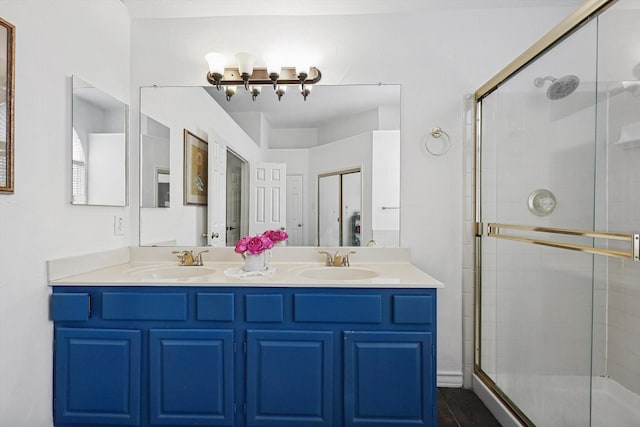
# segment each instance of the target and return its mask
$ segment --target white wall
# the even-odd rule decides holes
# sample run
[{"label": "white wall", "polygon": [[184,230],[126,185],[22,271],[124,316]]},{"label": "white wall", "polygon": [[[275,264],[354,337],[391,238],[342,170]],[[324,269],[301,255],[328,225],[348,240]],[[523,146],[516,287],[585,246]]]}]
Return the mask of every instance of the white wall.
[{"label": "white wall", "polygon": [[295,147],[300,148],[310,148],[316,146],[318,142],[318,132],[317,128],[271,128],[269,132],[269,144],[270,148],[274,149]]},{"label": "white wall", "polygon": [[16,427],[52,426],[52,324],[49,320],[48,291],[45,273],[45,259],[123,247],[129,244],[128,237],[114,237],[113,215],[120,215],[129,221],[129,209],[113,207],[72,206],[70,178],[71,160],[71,74],[81,75],[106,92],[126,102],[129,97],[129,20],[126,9],[119,1],[108,0],[0,1],[1,16],[16,26],[15,116],[15,194],[0,197],[0,425]]},{"label": "white wall", "polygon": [[[442,384],[461,385],[462,359],[462,195],[461,99],[464,94],[475,90],[573,10],[565,7],[456,9],[455,8],[383,15],[328,16],[226,17],[221,18],[137,20],[132,21],[132,91],[138,84],[179,85],[205,85],[206,64],[202,58],[209,51],[216,49],[230,55],[239,51],[250,51],[258,55],[290,46],[291,34],[304,34],[304,45],[317,56],[316,62],[323,72],[323,84],[386,83],[402,83],[401,206],[401,246],[411,247],[413,262],[448,285],[438,293],[438,360],[439,380]],[[423,153],[420,142],[433,125],[439,125],[452,136],[452,148],[447,156],[432,158]],[[380,67],[380,52],[384,52],[386,62],[400,67]],[[401,70],[421,70],[420,82],[416,82],[415,74]],[[245,33],[236,31],[239,21],[250,30]],[[440,200],[436,207],[432,200]]]},{"label": "white wall", "polygon": [[[318,144],[324,144],[361,134],[372,130],[379,129],[379,122],[378,109],[373,109],[361,113],[335,119],[330,122],[325,124],[318,129]],[[399,129],[399,125],[395,129]]]},{"label": "white wall", "polygon": [[[372,136],[372,237],[380,246],[397,246],[399,241],[400,223],[400,200],[399,196],[400,182],[400,130],[388,130],[386,131],[373,131]],[[366,245],[368,241],[363,241],[361,245]]]}]

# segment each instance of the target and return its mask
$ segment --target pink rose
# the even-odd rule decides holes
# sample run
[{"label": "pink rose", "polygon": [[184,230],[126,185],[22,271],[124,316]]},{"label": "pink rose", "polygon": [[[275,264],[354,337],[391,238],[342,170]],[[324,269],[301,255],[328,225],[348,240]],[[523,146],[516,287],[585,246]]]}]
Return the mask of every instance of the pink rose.
[{"label": "pink rose", "polygon": [[274,241],[269,238],[269,237],[262,235],[261,238],[263,245],[266,248],[264,249],[269,249],[273,248],[274,244]]},{"label": "pink rose", "polygon": [[286,232],[279,230],[268,230],[263,233],[263,237],[264,236],[268,237],[271,241],[275,243],[278,242],[285,240],[288,238],[288,234]]},{"label": "pink rose", "polygon": [[265,245],[265,240],[269,240],[260,235],[256,235],[258,236],[251,237],[247,243],[247,250],[249,254],[259,254],[263,252],[267,248]]},{"label": "pink rose", "polygon": [[249,240],[249,236],[245,236],[238,241],[235,247],[235,252],[241,254],[242,254],[247,251],[247,247]]}]

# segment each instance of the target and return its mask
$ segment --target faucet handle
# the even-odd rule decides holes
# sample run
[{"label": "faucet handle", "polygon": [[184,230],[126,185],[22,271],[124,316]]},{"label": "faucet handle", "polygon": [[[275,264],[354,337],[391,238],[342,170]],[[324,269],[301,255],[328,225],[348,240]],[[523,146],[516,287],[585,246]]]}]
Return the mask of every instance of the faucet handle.
[{"label": "faucet handle", "polygon": [[176,254],[178,259],[179,259],[179,263],[180,265],[184,265],[185,260],[184,251],[173,251],[170,253],[175,254]]},{"label": "faucet handle", "polygon": [[350,266],[350,264],[349,255],[354,254],[357,252],[355,251],[349,251],[342,257],[344,258],[343,263],[344,266]]},{"label": "faucet handle", "polygon": [[333,264],[333,257],[329,252],[325,251],[320,251],[317,253],[326,255],[326,257],[325,262],[327,266],[329,266]]},{"label": "faucet handle", "polygon": [[194,260],[194,265],[198,266],[202,266],[203,264],[202,255],[203,253],[207,253],[209,252],[208,248],[207,250],[203,250],[197,253]]}]

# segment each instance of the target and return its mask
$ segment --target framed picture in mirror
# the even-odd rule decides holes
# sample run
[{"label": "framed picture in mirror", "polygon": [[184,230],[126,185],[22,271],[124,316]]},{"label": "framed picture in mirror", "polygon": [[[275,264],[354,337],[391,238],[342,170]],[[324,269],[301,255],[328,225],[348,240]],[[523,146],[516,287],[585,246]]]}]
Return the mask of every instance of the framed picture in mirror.
[{"label": "framed picture in mirror", "polygon": [[184,185],[184,205],[207,205],[208,159],[208,143],[203,139],[184,128],[184,175],[183,179]]},{"label": "framed picture in mirror", "polygon": [[13,160],[14,144],[13,132],[14,124],[14,72],[15,28],[12,24],[0,18],[0,193],[14,193],[14,164]]}]

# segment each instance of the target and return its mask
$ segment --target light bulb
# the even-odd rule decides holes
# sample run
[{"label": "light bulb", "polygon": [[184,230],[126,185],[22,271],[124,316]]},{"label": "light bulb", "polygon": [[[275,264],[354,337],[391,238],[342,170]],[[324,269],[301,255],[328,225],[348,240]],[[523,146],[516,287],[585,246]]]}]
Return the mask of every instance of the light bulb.
[{"label": "light bulb", "polygon": [[236,53],[235,57],[238,64],[238,69],[244,84],[246,90],[250,89],[249,88],[249,80],[252,74],[255,61],[255,57],[247,52]]},{"label": "light bulb", "polygon": [[236,87],[234,86],[224,86],[224,91],[226,98],[227,101],[230,101],[231,97],[236,93]]},{"label": "light bulb", "polygon": [[287,86],[285,85],[277,85],[276,89],[275,91],[278,97],[279,102],[284,94],[285,94]]},{"label": "light bulb", "polygon": [[255,101],[257,97],[261,92],[261,86],[259,85],[252,85],[251,87],[250,85],[250,90],[253,102],[254,101]]},{"label": "light bulb", "polygon": [[210,73],[223,75],[226,62],[226,58],[223,54],[216,52],[211,52],[205,55],[205,59],[208,64]]}]

